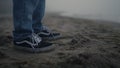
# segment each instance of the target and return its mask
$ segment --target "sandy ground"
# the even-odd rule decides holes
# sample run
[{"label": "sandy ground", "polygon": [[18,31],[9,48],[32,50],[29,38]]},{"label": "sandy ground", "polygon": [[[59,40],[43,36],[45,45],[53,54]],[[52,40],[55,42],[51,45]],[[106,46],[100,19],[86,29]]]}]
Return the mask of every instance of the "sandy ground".
[{"label": "sandy ground", "polygon": [[50,28],[54,31],[60,32],[62,35],[63,36],[59,39],[54,41],[50,41],[53,42],[55,46],[56,44],[56,48],[54,51],[43,53],[39,53],[33,54],[35,53],[29,53],[21,51],[16,51],[18,50],[13,49],[12,39],[11,35],[12,37],[12,17],[1,17],[0,20],[0,68],[120,68],[120,27],[119,29],[120,24],[116,23],[113,24],[112,22],[102,21],[93,20],[79,19],[67,17],[63,17],[55,14],[47,14],[45,17],[43,22]]}]

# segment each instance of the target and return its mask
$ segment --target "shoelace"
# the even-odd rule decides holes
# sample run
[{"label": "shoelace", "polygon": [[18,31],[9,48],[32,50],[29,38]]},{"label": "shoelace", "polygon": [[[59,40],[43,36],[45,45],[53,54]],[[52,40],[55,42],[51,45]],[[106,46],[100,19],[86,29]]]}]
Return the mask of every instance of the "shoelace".
[{"label": "shoelace", "polygon": [[33,33],[32,32],[32,36],[31,40],[32,38],[32,43],[37,45],[31,45],[32,48],[35,53],[35,47],[33,46],[38,46],[39,44],[42,40],[37,34]]}]

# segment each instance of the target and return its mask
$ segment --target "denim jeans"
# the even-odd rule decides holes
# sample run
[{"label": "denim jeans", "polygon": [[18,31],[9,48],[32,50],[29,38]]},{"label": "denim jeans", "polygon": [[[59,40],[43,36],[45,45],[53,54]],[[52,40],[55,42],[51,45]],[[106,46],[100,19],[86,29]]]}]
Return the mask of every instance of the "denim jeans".
[{"label": "denim jeans", "polygon": [[20,41],[28,37],[29,35],[30,37],[32,33],[36,33],[41,31],[42,26],[42,22],[41,21],[44,15],[45,9],[45,0],[13,0],[13,14],[14,28],[13,33],[14,41]]}]

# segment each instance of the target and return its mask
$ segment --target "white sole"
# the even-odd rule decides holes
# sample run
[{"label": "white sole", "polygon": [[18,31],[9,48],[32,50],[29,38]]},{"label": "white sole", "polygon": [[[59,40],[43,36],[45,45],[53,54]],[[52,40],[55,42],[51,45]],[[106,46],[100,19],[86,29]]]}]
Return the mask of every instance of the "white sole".
[{"label": "white sole", "polygon": [[25,51],[35,53],[43,52],[47,52],[55,49],[55,45],[52,45],[47,47],[39,48],[35,48],[35,50],[34,50],[31,48],[19,46],[15,45],[14,47],[15,49]]}]

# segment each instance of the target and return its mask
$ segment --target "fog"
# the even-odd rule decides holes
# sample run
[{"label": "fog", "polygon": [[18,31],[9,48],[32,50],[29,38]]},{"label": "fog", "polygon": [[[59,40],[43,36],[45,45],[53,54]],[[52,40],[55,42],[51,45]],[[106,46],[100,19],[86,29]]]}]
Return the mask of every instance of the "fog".
[{"label": "fog", "polygon": [[[82,18],[95,19],[99,19],[113,21],[120,22],[120,6],[119,8],[120,4],[119,5],[120,1],[120,0],[46,0],[46,12],[57,12],[62,13],[60,14],[64,16],[77,17]],[[0,13],[4,14],[5,13],[11,13],[12,11],[11,7],[9,6],[13,5],[10,3],[12,3],[11,1],[13,0],[0,0]]]},{"label": "fog", "polygon": [[97,19],[108,20],[116,21],[120,22],[120,0],[47,0],[47,10],[52,12],[56,11],[57,12],[63,12],[62,15],[71,16],[73,16],[83,18]]}]

